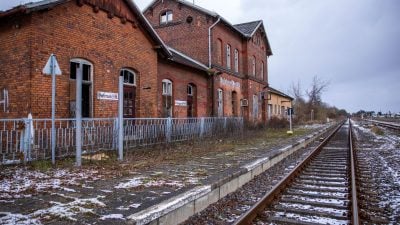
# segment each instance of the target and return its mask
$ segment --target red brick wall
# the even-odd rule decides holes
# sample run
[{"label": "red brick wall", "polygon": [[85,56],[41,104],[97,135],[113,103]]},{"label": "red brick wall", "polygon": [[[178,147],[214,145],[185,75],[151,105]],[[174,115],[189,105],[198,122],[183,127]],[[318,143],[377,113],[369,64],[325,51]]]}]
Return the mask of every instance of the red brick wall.
[{"label": "red brick wall", "polygon": [[[244,70],[243,64],[246,58],[246,53],[243,48],[243,44],[242,37],[236,32],[235,32],[220,21],[212,30],[212,62],[213,66],[220,67],[228,71],[227,72],[234,74],[239,75],[243,74]],[[238,48],[239,54],[239,73],[235,73],[234,70],[235,61],[234,58],[234,50]],[[227,44],[231,45],[231,68],[227,70]],[[219,53],[217,43],[219,38],[222,42],[222,64],[218,63],[218,55]]]},{"label": "red brick wall", "polygon": [[160,59],[158,65],[158,71],[159,75],[158,82],[158,116],[162,117],[162,80],[167,79],[171,80],[173,84],[172,94],[173,106],[173,117],[187,117],[187,107],[183,106],[175,106],[175,100],[187,101],[187,84],[194,84],[196,88],[195,94],[196,96],[196,117],[203,117],[210,116],[210,107],[207,105],[209,101],[208,79],[206,72],[198,70],[175,63],[169,62],[165,60]]},{"label": "red brick wall", "polygon": [[[215,79],[214,98],[214,110],[216,116],[217,114],[217,103],[218,97],[217,92],[218,88],[223,90],[223,108],[224,116],[237,116],[244,115],[240,106],[240,99],[247,98],[243,95],[242,90],[243,84],[243,80],[238,77],[224,73],[214,78]],[[237,94],[237,98],[236,100],[237,102],[235,110],[236,110],[236,115],[233,114],[232,96],[232,92],[236,92]]]},{"label": "red brick wall", "polygon": [[[74,0],[65,4],[56,7],[51,10],[42,12],[34,12],[31,16],[31,26],[26,21],[21,25],[20,30],[26,31],[33,30],[30,39],[32,55],[31,68],[31,98],[32,104],[30,109],[34,118],[49,118],[51,111],[51,77],[43,75],[41,71],[51,53],[56,54],[58,62],[61,68],[63,75],[57,77],[57,94],[56,111],[57,117],[70,117],[69,101],[75,97],[75,82],[69,80],[69,64],[71,59],[80,58],[90,61],[93,65],[92,93],[93,117],[115,117],[117,113],[117,101],[97,100],[97,91],[118,93],[118,74],[121,68],[130,68],[137,72],[137,117],[153,117],[157,115],[157,93],[153,91],[142,90],[143,85],[150,86],[154,91],[157,87],[157,54],[149,38],[140,27],[134,28],[130,22],[123,24],[119,18],[115,17],[111,19],[107,17],[107,13],[101,10],[96,13],[89,5],[78,6]],[[23,64],[29,62],[28,58],[22,58],[27,53],[22,53],[23,49],[18,49],[20,56],[18,63]],[[23,76],[29,76],[29,69],[25,69]],[[1,63],[10,65],[11,61]],[[25,17],[24,21],[29,19]]]},{"label": "red brick wall", "polygon": [[31,29],[29,28],[30,20],[29,16],[25,15],[17,18],[14,17],[0,20],[0,100],[3,100],[3,89],[7,89],[9,93],[9,107],[4,111],[3,104],[0,104],[0,118],[6,118],[27,117],[30,110],[30,66],[31,68],[30,60],[32,55],[30,50],[31,42]]},{"label": "red brick wall", "polygon": [[[257,44],[255,40],[257,35],[261,35],[260,31],[261,33],[260,27],[257,32],[254,35],[252,39],[248,40],[246,44],[247,46],[247,59],[248,61],[247,70],[244,71],[245,74],[252,75],[252,56],[256,56],[256,79],[262,80],[267,82],[268,80],[268,75],[267,71],[268,66],[267,64],[266,47],[266,43],[265,43],[263,38],[261,38],[260,44]],[[262,78],[261,75],[261,62],[264,62],[264,75]]]},{"label": "red brick wall", "polygon": [[[190,56],[208,66],[208,29],[214,22],[212,18],[175,1],[165,0],[163,2],[159,1],[152,10],[147,10],[144,14],[166,44]],[[166,25],[160,25],[160,14],[167,10],[172,10],[173,14],[173,22]],[[191,23],[186,22],[188,16],[192,16],[193,20]]]}]

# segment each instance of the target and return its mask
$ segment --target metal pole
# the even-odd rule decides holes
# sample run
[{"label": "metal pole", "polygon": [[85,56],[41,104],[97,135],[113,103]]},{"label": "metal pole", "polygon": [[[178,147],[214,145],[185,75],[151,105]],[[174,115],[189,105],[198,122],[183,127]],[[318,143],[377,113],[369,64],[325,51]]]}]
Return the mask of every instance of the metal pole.
[{"label": "metal pole", "polygon": [[124,130],[123,123],[123,86],[124,78],[123,76],[119,76],[119,91],[118,113],[118,160],[122,161],[123,159],[123,134]]},{"label": "metal pole", "polygon": [[289,111],[290,109],[289,113],[290,125],[290,131],[292,131],[292,110],[290,107]]},{"label": "metal pole", "polygon": [[81,161],[82,149],[82,142],[81,144],[82,137],[81,139],[82,133],[81,135],[82,129],[81,131],[82,125],[82,74],[83,68],[82,70],[83,65],[79,63],[79,67],[76,72],[76,113],[75,111],[76,119],[76,166],[80,167],[82,163]]},{"label": "metal pole", "polygon": [[50,64],[52,80],[52,102],[51,121],[51,127],[52,125],[51,132],[51,143],[52,159],[52,163],[54,166],[55,162],[55,153],[56,141],[55,122],[55,105],[56,85],[55,66],[54,54],[51,54],[51,62]]}]

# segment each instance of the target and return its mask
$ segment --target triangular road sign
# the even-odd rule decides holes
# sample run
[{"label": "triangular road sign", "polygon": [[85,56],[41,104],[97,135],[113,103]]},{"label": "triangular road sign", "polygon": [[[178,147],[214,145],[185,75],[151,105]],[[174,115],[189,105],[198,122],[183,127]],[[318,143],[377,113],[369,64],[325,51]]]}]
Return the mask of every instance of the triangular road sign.
[{"label": "triangular road sign", "polygon": [[57,61],[55,55],[51,54],[51,55],[48,60],[42,72],[47,75],[52,75],[52,72],[51,67],[52,63],[51,62],[53,57],[53,67],[55,75],[61,75],[62,73]]}]

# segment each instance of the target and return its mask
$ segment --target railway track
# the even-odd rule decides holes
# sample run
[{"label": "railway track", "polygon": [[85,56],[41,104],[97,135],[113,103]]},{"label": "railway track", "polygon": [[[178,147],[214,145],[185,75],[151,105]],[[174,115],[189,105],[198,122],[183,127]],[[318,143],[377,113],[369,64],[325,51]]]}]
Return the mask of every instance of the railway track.
[{"label": "railway track", "polygon": [[350,122],[348,121],[336,130],[328,137],[302,162],[259,201],[235,222],[235,224],[359,224],[357,201],[355,169],[352,145],[351,128]]},{"label": "railway track", "polygon": [[366,120],[368,121],[375,125],[389,128],[396,130],[400,130],[400,124],[387,122],[380,121],[374,120]]}]

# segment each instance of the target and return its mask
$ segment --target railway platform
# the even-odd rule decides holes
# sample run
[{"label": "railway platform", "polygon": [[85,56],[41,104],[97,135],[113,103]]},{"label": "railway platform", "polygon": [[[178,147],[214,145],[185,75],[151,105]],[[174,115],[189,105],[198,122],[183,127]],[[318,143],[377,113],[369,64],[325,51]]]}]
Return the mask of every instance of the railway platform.
[{"label": "railway platform", "polygon": [[[248,145],[237,144],[230,146],[221,140],[216,140],[214,144],[214,151],[194,152],[182,155],[185,150],[165,151],[163,158],[159,160],[149,157],[141,159],[139,155],[132,155],[134,161],[128,160],[112,170],[113,166],[99,164],[87,168],[77,169],[57,169],[50,173],[29,170],[22,168],[11,171],[3,170],[0,186],[0,223],[12,221],[19,223],[40,224],[168,224],[177,224],[222,198],[237,189],[257,175],[266,170],[293,152],[318,139],[335,126],[335,124],[327,124],[308,129],[303,135],[276,138],[274,142],[268,143],[259,142]],[[15,177],[22,177],[20,181],[15,181]],[[224,148],[218,148],[221,144],[225,144]],[[37,184],[29,186],[32,182]]]}]

